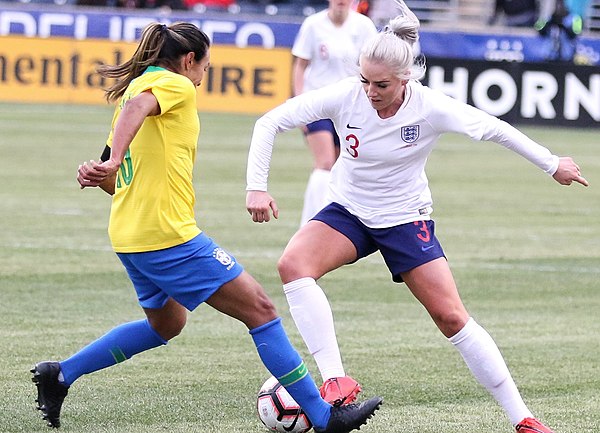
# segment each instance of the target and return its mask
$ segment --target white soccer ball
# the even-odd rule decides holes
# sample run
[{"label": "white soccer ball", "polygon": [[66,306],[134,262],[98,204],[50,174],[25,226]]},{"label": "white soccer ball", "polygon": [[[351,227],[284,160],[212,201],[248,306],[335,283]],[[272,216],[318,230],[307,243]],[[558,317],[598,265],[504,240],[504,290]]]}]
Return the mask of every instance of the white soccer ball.
[{"label": "white soccer ball", "polygon": [[283,386],[273,376],[264,383],[259,392],[257,398],[257,405],[258,417],[267,428],[271,431],[285,433],[303,433],[307,432],[312,428],[312,424],[304,412]]}]

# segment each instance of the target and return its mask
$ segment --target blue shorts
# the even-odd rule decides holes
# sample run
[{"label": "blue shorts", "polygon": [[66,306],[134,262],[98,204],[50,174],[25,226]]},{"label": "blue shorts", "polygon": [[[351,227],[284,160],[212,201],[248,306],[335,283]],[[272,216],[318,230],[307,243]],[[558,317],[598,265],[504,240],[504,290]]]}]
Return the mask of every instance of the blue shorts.
[{"label": "blue shorts", "polygon": [[366,226],[355,216],[350,213],[342,206],[336,203],[331,203],[319,212],[313,219],[323,222],[344,235],[353,243],[357,251],[357,260],[367,256],[379,250],[380,251],[391,274],[394,282],[403,282],[401,274],[433,260],[445,256],[441,246],[434,234],[435,223],[431,220],[423,221],[417,221],[387,228],[370,228]]},{"label": "blue shorts", "polygon": [[191,311],[206,300],[224,284],[234,279],[242,273],[243,267],[231,256],[204,234],[204,232],[189,241],[177,246],[161,250],[137,253],[116,253],[125,267],[137,293],[139,304],[144,308],[154,309],[163,307],[170,297]]},{"label": "blue shorts", "polygon": [[332,134],[335,146],[338,148],[340,147],[340,142],[339,137],[333,123],[330,119],[321,119],[306,125],[307,130],[306,134],[323,131],[327,131]]}]

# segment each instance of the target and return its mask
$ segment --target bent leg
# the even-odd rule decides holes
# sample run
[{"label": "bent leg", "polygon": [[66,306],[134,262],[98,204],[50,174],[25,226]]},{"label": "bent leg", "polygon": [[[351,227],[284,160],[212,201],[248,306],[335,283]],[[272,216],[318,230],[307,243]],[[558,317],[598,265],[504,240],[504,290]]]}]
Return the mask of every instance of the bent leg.
[{"label": "bent leg", "polygon": [[103,369],[124,361],[141,352],[163,345],[168,343],[150,325],[147,319],[122,324],[114,328],[106,334],[89,344],[73,355],[60,363],[60,367],[65,385],[70,385],[82,375]]},{"label": "bent leg", "polygon": [[240,275],[227,283],[223,284],[213,295],[207,299],[206,303],[217,310],[244,323],[250,330],[273,320],[277,317],[277,313],[272,302],[260,284],[247,272],[243,271]]},{"label": "bent leg", "polygon": [[300,356],[290,342],[281,324],[281,319],[277,318],[257,328],[251,329],[250,333],[253,339],[259,355],[264,365],[278,380],[305,412],[315,427],[322,428],[326,426],[330,416],[331,406],[322,399],[315,383]]},{"label": "bent leg", "polygon": [[315,360],[324,381],[332,378],[346,376],[336,337],[334,320],[332,310],[326,295],[315,280],[326,273],[356,259],[356,249],[348,238],[322,222],[313,220],[301,229],[290,241],[279,261],[278,266],[290,312],[299,331],[308,349]]},{"label": "bent leg", "polygon": [[437,326],[446,337],[450,337],[462,329],[470,317],[461,300],[447,261],[443,256],[401,274],[403,280],[416,298],[426,309]]},{"label": "bent leg", "polygon": [[272,375],[276,377],[303,409],[313,424],[318,427],[326,426],[330,413],[330,405],[321,399],[319,392],[312,378],[309,374],[300,356],[291,344],[281,324],[281,320],[277,315],[273,304],[260,285],[251,275],[245,271],[233,280],[225,284],[207,300],[208,304],[225,314],[242,321],[249,329],[259,355],[263,363]]},{"label": "bent leg", "polygon": [[161,267],[179,261],[175,254],[186,246],[180,246],[166,252],[161,250],[138,254],[118,254],[130,277],[136,290],[140,302],[148,319],[121,324],[59,364],[64,378],[64,383],[70,385],[82,375],[106,368],[130,358],[139,353],[167,343],[167,341],[179,334],[185,325],[187,314],[185,307],[177,302],[158,286],[160,281],[164,287],[170,284],[155,277],[170,278],[167,272],[162,272]]},{"label": "bent leg", "polygon": [[484,386],[503,408],[513,425],[525,418],[532,417],[531,413],[525,405],[496,344],[488,333],[469,316],[461,300],[449,267],[445,258],[439,258],[402,274],[403,279],[413,294],[425,307],[440,330],[458,350],[477,381]]},{"label": "bent leg", "polygon": [[313,220],[298,230],[290,240],[278,262],[277,266],[282,282],[285,284],[300,278],[309,277],[317,280],[325,274],[357,259],[357,252],[353,243],[344,235],[321,221]]},{"label": "bent leg", "polygon": [[525,418],[533,416],[523,401],[505,362],[495,342],[487,332],[471,318],[463,328],[455,335],[448,339],[459,351],[474,376],[492,395],[504,409],[512,425],[516,424]]},{"label": "bent leg", "polygon": [[187,312],[186,308],[173,299],[170,297],[162,308],[144,308],[144,311],[152,328],[165,340],[170,340],[180,334],[185,326],[187,319]]}]

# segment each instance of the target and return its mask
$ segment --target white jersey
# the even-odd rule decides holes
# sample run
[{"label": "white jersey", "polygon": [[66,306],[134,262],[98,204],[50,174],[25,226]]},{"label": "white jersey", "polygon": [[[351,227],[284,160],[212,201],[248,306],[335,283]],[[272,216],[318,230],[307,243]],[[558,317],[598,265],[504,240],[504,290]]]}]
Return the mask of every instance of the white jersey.
[{"label": "white jersey", "polygon": [[381,119],[371,105],[358,79],[353,77],[319,90],[299,95],[267,113],[256,122],[249,153],[247,177],[247,190],[266,191],[271,152],[276,134],[322,118],[331,118],[341,139],[341,153],[332,170],[332,177],[329,188],[329,200],[341,204],[370,228],[384,228],[419,220],[428,220],[432,211],[432,199],[425,171],[425,164],[440,135],[447,132],[461,133],[475,140],[487,140],[495,142],[519,154],[549,174],[553,174],[558,169],[558,157],[507,123],[480,110],[413,81],[407,84],[403,104],[393,117]]},{"label": "white jersey", "polygon": [[376,27],[368,17],[351,10],[343,25],[339,27],[335,26],[327,14],[327,10],[323,10],[306,18],[302,24],[293,46],[292,55],[310,61],[309,67],[305,70],[303,92],[320,88],[356,74],[358,70],[358,59],[361,48],[365,41],[377,33]]}]

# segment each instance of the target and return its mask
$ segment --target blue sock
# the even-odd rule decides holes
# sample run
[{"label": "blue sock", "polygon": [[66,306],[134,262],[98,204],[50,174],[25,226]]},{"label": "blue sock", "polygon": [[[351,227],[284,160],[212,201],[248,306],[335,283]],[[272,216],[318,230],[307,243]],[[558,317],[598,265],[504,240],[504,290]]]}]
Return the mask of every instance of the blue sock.
[{"label": "blue sock", "polygon": [[122,362],[141,352],[163,345],[167,343],[150,325],[147,319],[125,323],[114,328],[73,355],[59,364],[64,378],[64,384],[70,385],[81,376]]},{"label": "blue sock", "polygon": [[277,318],[272,321],[251,330],[250,331],[260,357],[263,363],[272,375],[276,377],[294,399],[302,408],[315,427],[320,428],[325,428],[330,418],[331,405],[323,400],[316,385],[299,355],[290,342],[281,323],[281,318]]}]

